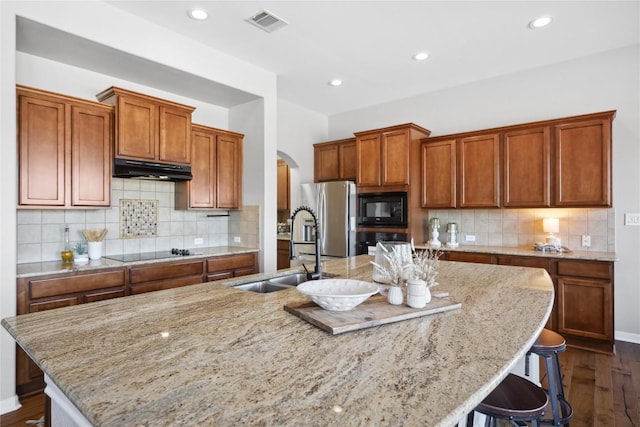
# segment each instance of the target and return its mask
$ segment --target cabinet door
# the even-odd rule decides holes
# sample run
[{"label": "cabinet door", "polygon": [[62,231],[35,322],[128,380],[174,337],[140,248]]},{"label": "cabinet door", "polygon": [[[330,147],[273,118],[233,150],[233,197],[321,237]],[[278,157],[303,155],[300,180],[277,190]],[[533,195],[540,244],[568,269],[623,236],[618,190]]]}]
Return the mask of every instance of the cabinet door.
[{"label": "cabinet door", "polygon": [[503,207],[550,207],[550,129],[546,127],[508,132],[504,132],[503,153],[503,169],[504,173],[503,186]]},{"label": "cabinet door", "polygon": [[277,210],[282,211],[280,210],[288,211],[290,208],[290,177],[289,166],[285,161],[280,159],[277,163]]},{"label": "cabinet door", "polygon": [[158,161],[169,163],[187,164],[191,164],[191,112],[182,110],[177,108],[172,108],[164,106],[159,106],[159,152]]},{"label": "cabinet door", "polygon": [[339,143],[339,180],[348,180],[355,181],[357,174],[357,166],[356,145],[355,140],[351,142]]},{"label": "cabinet door", "polygon": [[323,145],[314,146],[314,182],[318,182],[338,180],[340,174],[339,151],[339,144],[321,144]]},{"label": "cabinet door", "polygon": [[65,206],[65,103],[22,95],[19,98],[19,126],[18,130],[19,152],[19,170],[20,182],[19,205],[34,205]]},{"label": "cabinet door", "polygon": [[408,131],[404,130],[400,130],[383,134],[381,142],[382,152],[382,185],[405,185],[409,184],[409,165],[410,143],[410,136]]},{"label": "cabinet door", "polygon": [[194,131],[192,135],[192,171],[193,179],[188,183],[189,191],[189,196],[188,207],[197,208],[214,208],[216,205],[216,185],[217,181],[216,176],[216,135],[210,132]]},{"label": "cabinet door", "polygon": [[217,178],[217,207],[221,208],[236,209],[240,207],[242,185],[241,181],[242,173],[242,143],[239,138],[228,135],[218,135],[216,152],[217,154],[216,164]]},{"label": "cabinet door", "polygon": [[421,148],[421,206],[427,208],[456,208],[456,140],[450,140],[432,143],[422,143]]},{"label": "cabinet door", "polygon": [[458,186],[459,207],[472,207],[476,208],[491,207],[499,207],[499,177],[500,143],[499,134],[488,134],[460,139],[458,143]]},{"label": "cabinet door", "polygon": [[117,107],[115,152],[117,156],[139,158],[137,159],[157,160],[156,148],[158,139],[158,106],[154,103],[141,99],[123,96],[118,96]]},{"label": "cabinet door", "polygon": [[555,206],[611,206],[611,119],[588,120],[555,126],[555,161],[556,165],[555,174]]},{"label": "cabinet door", "polygon": [[613,294],[612,283],[607,280],[562,277],[558,277],[558,332],[588,338],[611,341],[613,340]]},{"label": "cabinet door", "polygon": [[380,175],[381,137],[379,134],[358,137],[356,141],[357,159],[357,176],[356,183],[360,186],[379,186],[381,183]]},{"label": "cabinet door", "polygon": [[110,206],[111,180],[111,112],[96,108],[71,105],[71,181],[72,185],[71,196],[71,203],[75,206]]}]

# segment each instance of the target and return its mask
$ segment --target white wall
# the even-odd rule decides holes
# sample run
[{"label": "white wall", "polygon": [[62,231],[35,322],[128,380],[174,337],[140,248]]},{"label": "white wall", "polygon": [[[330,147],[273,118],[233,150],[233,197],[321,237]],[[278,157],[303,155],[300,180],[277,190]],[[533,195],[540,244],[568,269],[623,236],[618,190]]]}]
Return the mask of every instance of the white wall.
[{"label": "white wall", "polygon": [[465,85],[329,117],[329,138],[334,139],[350,137],[352,132],[402,123],[412,122],[431,130],[433,136],[608,110],[618,110],[613,126],[613,203],[616,227],[615,238],[618,261],[615,265],[615,320],[616,338],[640,343],[640,231],[640,227],[623,226],[623,213],[640,212],[640,70],[639,46],[635,45],[627,48],[615,50],[558,64]]},{"label": "white wall", "polygon": [[312,144],[328,141],[327,135],[328,121],[328,116],[304,108],[283,100],[278,99],[278,152],[287,162],[291,169],[291,188],[290,205],[292,210],[299,206],[300,192],[300,184],[314,181],[314,161]]},{"label": "white wall", "polygon": [[[0,188],[0,216],[3,225],[0,229],[3,244],[0,250],[0,318],[15,315],[16,215],[17,196],[15,91],[16,79],[16,41],[15,22],[17,15],[104,45],[256,95],[264,100],[262,124],[266,129],[263,135],[265,146],[272,147],[274,169],[265,169],[265,177],[253,177],[257,181],[276,182],[275,158],[276,135],[275,126],[267,123],[276,123],[276,76],[271,73],[144,20],[135,17],[103,2],[88,1],[84,2],[39,2],[1,1],[0,6],[0,21],[2,29],[0,44],[0,103],[2,114],[0,118],[1,145],[0,174],[3,184]],[[14,394],[15,380],[14,343],[4,328],[0,328],[0,413],[15,409],[17,402]],[[28,81],[50,85],[52,89],[66,83],[56,78],[49,81],[46,76],[37,77],[29,71],[23,70]],[[71,93],[84,97],[87,92],[93,97],[95,93],[92,88]],[[215,126],[222,117],[216,110],[211,117],[211,124]],[[264,255],[275,263],[276,252],[275,247]],[[22,64],[40,62],[26,56],[19,59]],[[196,120],[206,125],[209,118],[196,115]],[[276,210],[274,198],[272,206],[260,207],[265,211]],[[265,152],[261,151],[248,154],[252,156],[262,156]],[[269,198],[264,203],[271,203]]]}]

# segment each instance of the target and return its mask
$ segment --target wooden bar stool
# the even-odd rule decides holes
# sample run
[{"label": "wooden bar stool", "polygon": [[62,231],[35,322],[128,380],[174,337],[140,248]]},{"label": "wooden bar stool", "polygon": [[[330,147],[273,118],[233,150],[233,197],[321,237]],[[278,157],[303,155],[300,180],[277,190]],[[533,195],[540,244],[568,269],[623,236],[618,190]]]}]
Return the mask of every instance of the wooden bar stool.
[{"label": "wooden bar stool", "polygon": [[552,418],[540,420],[542,423],[556,426],[564,425],[568,425],[573,416],[573,410],[570,404],[565,398],[558,354],[566,350],[566,341],[562,336],[553,331],[544,328],[542,332],[530,350],[530,352],[544,358],[548,384],[548,388],[547,392],[551,402]]},{"label": "wooden bar stool", "polygon": [[[542,388],[527,380],[514,374],[509,374],[474,410],[487,416],[484,427],[497,427],[499,419],[508,420],[516,426],[523,422],[530,422],[533,427],[537,427],[548,403],[547,395]],[[467,426],[473,426],[474,412],[472,411],[467,418]]]}]

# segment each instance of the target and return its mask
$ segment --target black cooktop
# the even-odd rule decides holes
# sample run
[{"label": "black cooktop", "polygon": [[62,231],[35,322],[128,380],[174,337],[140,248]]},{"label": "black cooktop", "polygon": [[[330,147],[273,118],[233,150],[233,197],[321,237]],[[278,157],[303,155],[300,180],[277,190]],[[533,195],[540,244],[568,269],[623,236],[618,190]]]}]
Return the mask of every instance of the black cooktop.
[{"label": "black cooktop", "polygon": [[104,257],[116,261],[129,262],[151,260],[170,258],[193,255],[198,255],[195,251],[186,249],[180,249],[174,248],[170,250],[151,252],[137,253],[114,255],[108,255]]}]

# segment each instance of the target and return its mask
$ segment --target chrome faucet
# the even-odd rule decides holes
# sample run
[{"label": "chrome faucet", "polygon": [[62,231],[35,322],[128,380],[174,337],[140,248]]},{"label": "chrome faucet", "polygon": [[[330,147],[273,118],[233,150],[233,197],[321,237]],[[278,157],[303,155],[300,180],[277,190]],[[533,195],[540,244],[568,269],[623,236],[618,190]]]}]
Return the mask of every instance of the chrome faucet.
[{"label": "chrome faucet", "polygon": [[290,241],[290,260],[296,260],[295,249],[296,244],[310,245],[315,243],[302,241],[303,242],[295,242],[293,239],[294,224],[296,215],[301,211],[305,211],[311,214],[314,222],[315,234],[316,239],[315,244],[315,268],[313,273],[307,271],[306,266],[303,266],[307,272],[307,278],[310,280],[322,279],[322,275],[320,257],[320,236],[319,223],[315,213],[309,206],[301,206],[292,213],[291,222],[292,238]]}]

